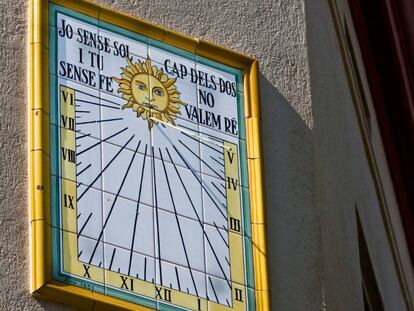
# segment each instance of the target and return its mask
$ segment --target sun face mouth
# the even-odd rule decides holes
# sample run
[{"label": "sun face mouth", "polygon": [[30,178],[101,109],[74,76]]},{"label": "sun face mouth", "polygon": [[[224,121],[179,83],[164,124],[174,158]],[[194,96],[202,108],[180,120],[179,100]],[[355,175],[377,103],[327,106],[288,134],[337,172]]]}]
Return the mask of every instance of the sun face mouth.
[{"label": "sun face mouth", "polygon": [[177,114],[181,114],[180,109],[180,105],[188,105],[179,99],[180,94],[175,84],[176,78],[170,79],[163,71],[163,69],[159,69],[155,66],[151,66],[151,61],[149,56],[145,62],[138,61],[135,65],[127,58],[128,67],[122,69],[121,79],[112,77],[115,81],[119,83],[118,93],[123,93],[122,97],[129,101],[121,107],[124,109],[130,108],[136,113],[137,117],[148,121],[148,126],[150,130],[154,124],[158,123],[154,118],[164,122],[168,122],[174,125]]}]

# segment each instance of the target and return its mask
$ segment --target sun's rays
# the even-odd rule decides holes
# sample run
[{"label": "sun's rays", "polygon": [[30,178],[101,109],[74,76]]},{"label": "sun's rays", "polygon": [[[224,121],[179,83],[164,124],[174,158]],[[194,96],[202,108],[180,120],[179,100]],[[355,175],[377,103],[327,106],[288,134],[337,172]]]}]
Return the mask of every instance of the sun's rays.
[{"label": "sun's rays", "polygon": [[151,59],[148,57],[145,62],[138,61],[135,65],[129,58],[126,58],[127,63],[127,67],[121,67],[121,78],[112,77],[119,85],[118,93],[121,93],[123,98],[128,102],[122,106],[122,109],[131,109],[135,112],[137,117],[140,117],[148,122],[148,128],[151,129],[153,125],[158,123],[155,119],[175,125],[175,120],[180,113],[181,115],[180,107],[187,104],[180,100],[180,94],[175,84],[177,78],[169,78],[164,72],[162,68],[158,69],[156,66],[151,64]]}]

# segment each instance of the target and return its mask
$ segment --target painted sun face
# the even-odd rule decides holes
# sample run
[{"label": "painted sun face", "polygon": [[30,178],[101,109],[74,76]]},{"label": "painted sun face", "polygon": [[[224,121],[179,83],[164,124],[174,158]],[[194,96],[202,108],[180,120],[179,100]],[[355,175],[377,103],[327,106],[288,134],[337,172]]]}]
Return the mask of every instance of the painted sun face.
[{"label": "painted sun face", "polygon": [[148,122],[148,128],[151,129],[153,125],[158,123],[157,120],[168,122],[174,125],[177,114],[181,114],[180,109],[180,105],[188,105],[179,99],[180,94],[174,84],[177,78],[169,79],[162,69],[158,69],[156,66],[152,66],[150,58],[143,62],[138,61],[135,65],[127,58],[128,66],[122,69],[121,79],[112,77],[115,81],[119,83],[119,87],[118,92],[123,94],[122,97],[129,101],[121,107],[124,109],[131,108],[137,115]]},{"label": "painted sun face", "polygon": [[169,105],[169,99],[168,92],[164,86],[159,80],[154,77],[147,74],[137,74],[132,78],[131,83],[131,88],[132,96],[137,104],[148,110],[151,108],[156,110],[160,112],[165,112]]}]

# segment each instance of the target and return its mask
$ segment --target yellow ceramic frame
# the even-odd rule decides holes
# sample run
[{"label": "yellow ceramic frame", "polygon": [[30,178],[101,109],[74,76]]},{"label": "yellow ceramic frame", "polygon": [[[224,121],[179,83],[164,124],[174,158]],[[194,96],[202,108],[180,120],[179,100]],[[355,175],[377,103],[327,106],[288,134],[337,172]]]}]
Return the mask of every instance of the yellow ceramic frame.
[{"label": "yellow ceramic frame", "polygon": [[[48,33],[48,3],[50,2],[142,34],[226,65],[242,70],[243,74],[247,152],[249,174],[253,254],[256,306],[256,310],[270,310],[270,290],[268,282],[265,215],[262,158],[258,63],[254,59],[205,41],[188,37],[141,20],[83,0],[72,1],[58,0],[31,0],[29,8],[29,121],[29,189],[31,245],[31,292],[40,297],[74,306],[80,309],[115,310],[137,310],[137,305],[85,289],[52,280],[52,268],[50,206],[49,104],[48,54],[49,50]],[[150,310],[144,307],[138,307],[139,310]]]}]

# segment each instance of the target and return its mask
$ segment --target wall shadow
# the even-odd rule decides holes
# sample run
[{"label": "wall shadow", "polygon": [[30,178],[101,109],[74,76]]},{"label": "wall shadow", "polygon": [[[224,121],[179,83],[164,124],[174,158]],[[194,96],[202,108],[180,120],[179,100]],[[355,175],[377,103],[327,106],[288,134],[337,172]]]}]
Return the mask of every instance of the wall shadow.
[{"label": "wall shadow", "polygon": [[264,76],[260,74],[260,85],[263,149],[268,236],[268,261],[271,286],[271,304],[273,310],[310,310],[321,305],[319,291],[314,289],[320,289],[319,263],[320,245],[318,214],[314,207],[313,200],[313,143],[312,132],[298,113],[294,110],[290,104]]}]

